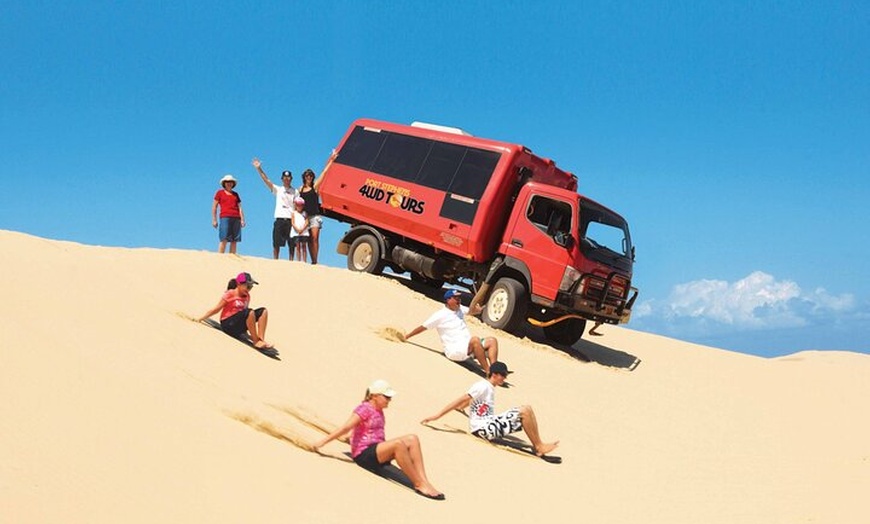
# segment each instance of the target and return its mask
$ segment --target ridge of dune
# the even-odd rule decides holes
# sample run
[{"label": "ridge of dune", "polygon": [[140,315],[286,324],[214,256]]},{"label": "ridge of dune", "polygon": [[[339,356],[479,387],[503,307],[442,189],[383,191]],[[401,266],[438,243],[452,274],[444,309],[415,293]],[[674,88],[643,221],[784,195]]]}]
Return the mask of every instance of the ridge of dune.
[{"label": "ridge of dune", "polygon": [[[511,520],[675,523],[804,522],[866,523],[870,516],[862,497],[870,490],[869,356],[846,352],[803,352],[774,359],[754,357],[605,325],[604,336],[575,345],[591,362],[535,341],[498,332],[472,319],[474,333],[499,337],[502,358],[514,371],[510,387],[496,392],[499,410],[524,402],[535,406],[544,439],[560,439],[561,466],[506,451],[456,432],[467,424],[459,413],[450,413],[428,428],[417,423],[466,390],[479,377],[441,356],[436,334],[427,331],[406,345],[395,341],[389,331],[414,328],[440,304],[394,280],[322,266],[189,250],[97,247],[0,230],[0,259],[12,293],[0,306],[0,516],[0,522],[344,522],[352,520],[395,522],[465,522],[497,515]],[[345,443],[330,443],[324,457],[304,449],[323,432],[345,421],[370,381],[385,377],[399,393],[387,412],[387,438],[415,432],[421,439],[429,477],[449,498],[435,503],[347,462]],[[259,282],[251,304],[269,307],[269,338],[280,351],[280,361],[271,360],[210,327],[188,320],[215,305],[229,277],[248,270]]]}]

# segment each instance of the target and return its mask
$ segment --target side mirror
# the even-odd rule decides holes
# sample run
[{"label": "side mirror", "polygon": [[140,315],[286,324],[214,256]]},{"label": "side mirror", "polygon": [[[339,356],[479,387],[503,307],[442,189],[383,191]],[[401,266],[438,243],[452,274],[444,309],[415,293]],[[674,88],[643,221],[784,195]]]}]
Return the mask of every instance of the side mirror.
[{"label": "side mirror", "polygon": [[553,237],[554,242],[558,245],[563,247],[569,250],[574,244],[574,240],[572,236],[568,233],[561,231],[556,233]]}]

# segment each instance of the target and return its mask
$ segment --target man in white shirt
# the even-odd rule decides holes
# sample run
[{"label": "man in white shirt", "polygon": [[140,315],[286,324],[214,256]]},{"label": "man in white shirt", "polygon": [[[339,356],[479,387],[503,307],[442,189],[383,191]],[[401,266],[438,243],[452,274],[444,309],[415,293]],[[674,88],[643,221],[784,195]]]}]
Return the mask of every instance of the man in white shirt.
[{"label": "man in white shirt", "polygon": [[435,312],[421,325],[404,335],[404,341],[430,328],[435,328],[443,345],[445,356],[452,360],[460,362],[472,357],[479,363],[485,374],[489,374],[490,365],[498,360],[498,340],[494,337],[487,337],[482,339],[476,336],[472,336],[465,321],[465,314],[479,315],[482,310],[482,306],[476,305],[473,312],[461,304],[461,292],[455,289],[446,290],[444,295],[445,307]]},{"label": "man in white shirt", "polygon": [[273,226],[273,258],[278,259],[281,246],[288,245],[289,251],[289,259],[293,260],[295,245],[291,237],[291,224],[294,208],[294,201],[299,195],[298,190],[292,186],[292,174],[288,169],[282,172],[282,187],[272,183],[262,168],[262,163],[255,157],[251,163],[256,169],[267,188],[274,194],[276,199],[274,215],[275,219]]},{"label": "man in white shirt", "polygon": [[518,431],[523,430],[530,439],[536,455],[550,461],[561,460],[555,457],[546,457],[546,453],[553,451],[558,445],[560,441],[545,442],[541,439],[535,413],[531,406],[524,405],[510,409],[500,414],[495,414],[495,387],[503,385],[510,372],[504,362],[494,362],[490,367],[488,378],[479,381],[472,385],[467,392],[446,406],[437,414],[423,419],[420,423],[425,424],[438,419],[453,410],[463,410],[470,405],[469,416],[469,429],[473,435],[490,441]]}]

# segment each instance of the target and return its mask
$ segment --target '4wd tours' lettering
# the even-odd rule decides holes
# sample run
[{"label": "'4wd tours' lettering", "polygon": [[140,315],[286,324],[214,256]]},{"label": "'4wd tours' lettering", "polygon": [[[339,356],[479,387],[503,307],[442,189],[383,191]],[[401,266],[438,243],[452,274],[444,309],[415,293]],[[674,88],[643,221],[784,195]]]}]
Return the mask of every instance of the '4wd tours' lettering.
[{"label": "'4wd tours' lettering", "polygon": [[383,202],[387,205],[417,214],[423,214],[425,202],[416,199],[410,196],[410,189],[400,187],[372,179],[367,179],[365,183],[359,188],[359,192],[362,196],[379,202]]}]

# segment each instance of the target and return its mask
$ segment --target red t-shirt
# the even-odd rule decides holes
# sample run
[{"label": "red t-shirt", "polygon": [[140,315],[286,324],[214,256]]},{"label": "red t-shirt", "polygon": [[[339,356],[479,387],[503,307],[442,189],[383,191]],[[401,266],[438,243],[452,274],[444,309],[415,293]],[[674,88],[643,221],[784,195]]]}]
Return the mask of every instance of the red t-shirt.
[{"label": "red t-shirt", "polygon": [[251,297],[248,295],[240,296],[236,290],[229,290],[224,293],[222,298],[225,303],[221,313],[221,321],[247,308]]},{"label": "red t-shirt", "polygon": [[220,209],[220,218],[224,218],[231,217],[240,218],[241,216],[239,205],[241,201],[240,196],[234,191],[228,192],[223,189],[219,189],[214,196],[214,200],[218,202]]}]

